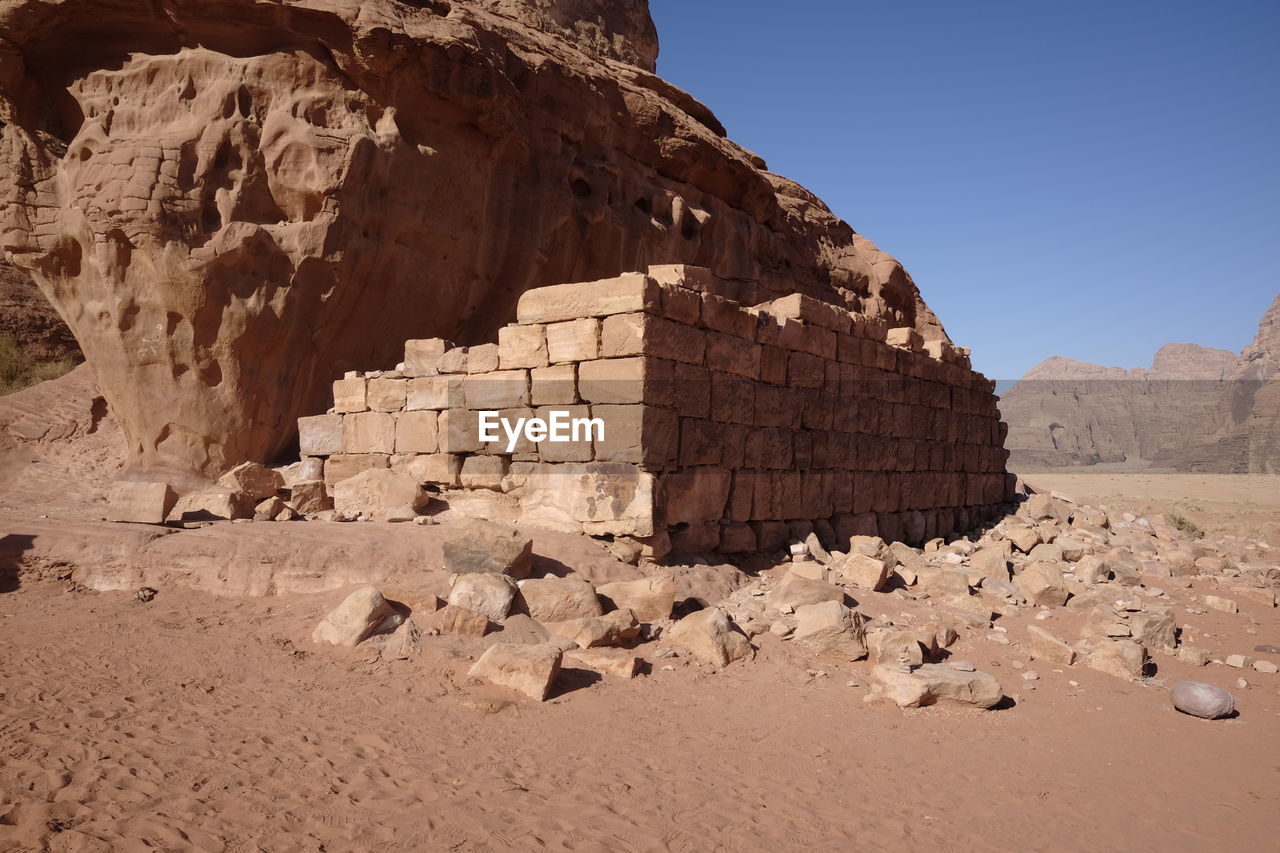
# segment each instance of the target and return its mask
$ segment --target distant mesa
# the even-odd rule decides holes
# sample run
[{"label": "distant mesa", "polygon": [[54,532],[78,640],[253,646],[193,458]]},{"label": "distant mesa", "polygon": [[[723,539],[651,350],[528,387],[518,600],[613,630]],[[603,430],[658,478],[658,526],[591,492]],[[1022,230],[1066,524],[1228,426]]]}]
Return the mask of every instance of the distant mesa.
[{"label": "distant mesa", "polygon": [[1007,442],[1011,467],[1023,469],[1110,465],[1210,473],[1280,473],[1280,299],[1279,295],[1262,317],[1255,341],[1240,354],[1183,343],[1168,343],[1157,352],[1150,368],[1128,369],[1102,366],[1061,357],[1050,357],[1030,371],[1001,397],[1001,412],[1010,427]]}]

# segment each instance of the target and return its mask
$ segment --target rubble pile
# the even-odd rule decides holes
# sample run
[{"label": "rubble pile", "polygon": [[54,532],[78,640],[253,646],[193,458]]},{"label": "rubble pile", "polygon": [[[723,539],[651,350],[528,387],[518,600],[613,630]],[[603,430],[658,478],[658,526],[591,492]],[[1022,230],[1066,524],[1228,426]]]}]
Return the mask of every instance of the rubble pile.
[{"label": "rubble pile", "polygon": [[[1054,680],[1074,690],[1092,673],[1154,687],[1172,687],[1171,704],[1186,713],[1212,720],[1234,714],[1235,699],[1220,686],[1185,680],[1166,685],[1161,672],[1168,665],[1204,667],[1210,678],[1239,670],[1264,678],[1276,674],[1280,648],[1265,645],[1215,652],[1227,641],[1219,620],[1229,619],[1251,635],[1280,590],[1280,547],[1252,540],[1195,538],[1167,523],[1076,503],[1062,495],[1031,494],[1013,511],[971,538],[933,539],[919,549],[862,534],[838,543],[828,528],[794,541],[773,563],[746,574],[725,597],[681,596],[674,578],[680,568],[641,560],[644,579],[593,586],[582,577],[527,576],[526,540],[514,529],[486,523],[469,541],[502,543],[503,557],[486,563],[472,557],[449,572],[447,596],[416,606],[435,611],[413,615],[430,635],[456,635],[476,644],[478,659],[468,675],[539,699],[551,696],[563,664],[621,679],[680,664],[711,672],[748,664],[761,655],[782,655],[816,679],[842,671],[851,686],[867,687],[863,700],[913,708],[943,702],[984,709],[1001,708]],[[362,632],[380,612],[352,622],[338,611],[371,611],[369,591],[361,590],[326,620]],[[997,652],[1013,661],[997,676],[974,662]],[[383,622],[387,637],[402,625]],[[499,641],[481,652],[486,634]]]}]

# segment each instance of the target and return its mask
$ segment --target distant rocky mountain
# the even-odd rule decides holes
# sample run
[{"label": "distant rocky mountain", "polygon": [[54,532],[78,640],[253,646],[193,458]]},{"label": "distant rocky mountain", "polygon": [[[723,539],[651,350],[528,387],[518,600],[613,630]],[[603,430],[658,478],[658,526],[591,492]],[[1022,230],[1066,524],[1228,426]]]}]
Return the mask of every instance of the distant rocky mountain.
[{"label": "distant rocky mountain", "polygon": [[1167,344],[1156,353],[1150,368],[1124,369],[1053,357],[1036,366],[1001,397],[1001,412],[1010,429],[1005,447],[1010,450],[1010,466],[1023,468],[1088,466],[1103,463],[1126,463],[1197,472],[1230,473],[1280,473],[1280,299],[1279,295],[1264,315],[1253,343],[1240,354],[1188,344]]}]

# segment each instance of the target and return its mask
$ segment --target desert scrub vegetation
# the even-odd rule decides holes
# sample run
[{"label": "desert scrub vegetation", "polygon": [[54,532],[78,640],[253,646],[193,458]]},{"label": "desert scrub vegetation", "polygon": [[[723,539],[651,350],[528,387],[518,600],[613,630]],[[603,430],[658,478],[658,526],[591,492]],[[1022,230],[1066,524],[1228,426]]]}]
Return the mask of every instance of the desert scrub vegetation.
[{"label": "desert scrub vegetation", "polygon": [[1175,528],[1188,534],[1196,538],[1202,538],[1206,535],[1204,530],[1181,514],[1174,512],[1165,512],[1164,519]]},{"label": "desert scrub vegetation", "polygon": [[33,360],[24,353],[11,334],[0,334],[0,395],[8,394],[50,379],[56,378],[65,374],[75,367],[75,362],[69,359],[47,362]]}]

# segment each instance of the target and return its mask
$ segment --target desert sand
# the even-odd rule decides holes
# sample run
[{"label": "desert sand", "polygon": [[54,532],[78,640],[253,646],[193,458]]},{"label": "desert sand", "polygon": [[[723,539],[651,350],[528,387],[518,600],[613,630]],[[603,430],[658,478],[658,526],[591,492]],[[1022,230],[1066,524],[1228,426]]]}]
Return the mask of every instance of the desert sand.
[{"label": "desert sand", "polygon": [[[641,677],[621,682],[569,666],[541,705],[465,678],[470,662],[502,633],[480,639],[424,636],[422,653],[392,661],[376,638],[348,651],[312,644],[311,629],[351,588],[242,598],[195,591],[176,579],[145,604],[130,590],[90,592],[74,580],[78,568],[29,555],[0,595],[0,644],[4,649],[0,707],[0,848],[25,850],[350,850],[503,849],[652,850],[903,849],[1266,849],[1280,830],[1280,701],[1276,677],[1248,672],[1249,689],[1234,688],[1238,669],[1200,668],[1160,655],[1155,677],[1129,683],[1089,668],[1028,661],[1023,644],[999,645],[966,628],[950,653],[998,676],[1008,699],[992,712],[944,705],[908,710],[865,702],[868,664],[833,665],[767,633],[757,638],[758,654],[717,672],[686,657],[652,659]],[[1187,614],[1185,600],[1175,613],[1185,635],[1217,657],[1280,641],[1278,610],[1241,601],[1242,614]],[[1173,710],[1168,686],[1186,676],[1232,688],[1239,716],[1208,722]],[[859,604],[872,618],[909,621],[919,603],[870,593]],[[269,527],[302,540],[317,524],[212,525],[225,539]],[[388,537],[438,530],[391,525],[321,525]],[[1041,624],[1072,637],[1081,614],[1059,607]],[[9,509],[2,523],[6,536],[39,523]],[[1014,638],[1036,620],[1027,612],[998,620]],[[601,552],[591,558],[599,572],[625,569]],[[703,566],[705,577],[733,575],[734,568]],[[1038,671],[1039,681],[1024,683],[1017,664]],[[1158,494],[1133,492],[1126,500],[1161,502]],[[540,541],[538,551],[560,553],[561,543]],[[412,570],[386,582],[412,583]]]}]

